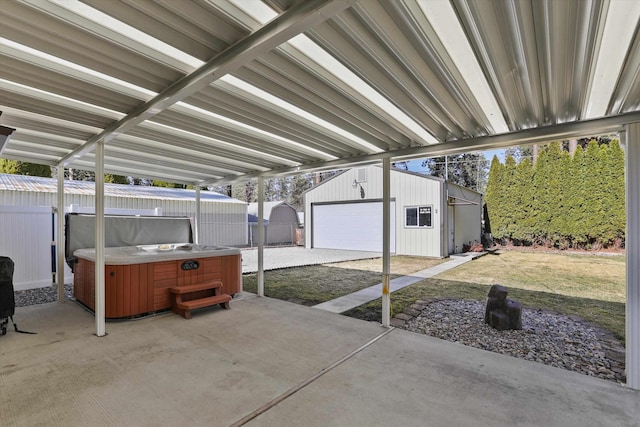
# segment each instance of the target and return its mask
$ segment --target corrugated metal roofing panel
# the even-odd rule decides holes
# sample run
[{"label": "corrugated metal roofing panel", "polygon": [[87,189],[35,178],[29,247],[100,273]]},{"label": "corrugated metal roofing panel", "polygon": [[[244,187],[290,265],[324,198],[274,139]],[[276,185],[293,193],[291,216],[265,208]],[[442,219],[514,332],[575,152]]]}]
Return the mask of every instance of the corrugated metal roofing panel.
[{"label": "corrugated metal roofing panel", "polygon": [[[3,157],[54,165],[64,159],[71,167],[93,169],[93,154],[73,151],[89,140],[88,153],[99,134],[107,140],[105,171],[186,183],[230,182],[262,175],[324,169],[377,160],[390,155],[417,157],[451,150],[430,145],[459,140],[461,146],[491,145],[480,138],[514,132],[513,137],[497,139],[493,146],[532,140],[526,129],[549,128],[549,140],[559,133],[550,127],[565,123],[582,123],[594,85],[605,90],[598,107],[587,112],[595,117],[640,111],[639,6],[622,0],[510,1],[340,0],[271,0],[249,3],[231,1],[147,2],[0,0],[0,104],[2,124],[18,129],[1,150]],[[615,50],[616,64],[602,67],[602,51]],[[225,63],[221,72],[200,68],[208,64]],[[638,116],[618,117],[618,128]],[[618,45],[607,45],[613,34],[620,34]],[[49,132],[53,138],[40,140],[36,132]],[[579,126],[567,133],[578,135],[584,128]]]},{"label": "corrugated metal roofing panel", "polygon": [[[147,186],[138,186],[119,184],[105,184],[105,196],[150,199],[167,199],[195,201],[195,190]],[[20,175],[0,174],[0,190],[51,193],[57,193],[57,179],[53,178],[37,177]],[[80,195],[94,195],[95,183],[87,181],[71,181],[67,180],[64,184],[65,188],[65,195],[75,194]],[[211,191],[201,191],[200,195],[202,203],[207,202],[246,204],[245,202]]]}]

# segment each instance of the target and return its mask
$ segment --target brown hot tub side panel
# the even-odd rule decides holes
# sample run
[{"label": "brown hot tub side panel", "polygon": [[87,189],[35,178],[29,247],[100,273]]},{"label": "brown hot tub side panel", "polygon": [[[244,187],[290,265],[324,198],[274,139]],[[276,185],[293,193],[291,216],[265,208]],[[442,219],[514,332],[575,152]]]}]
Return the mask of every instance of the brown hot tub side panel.
[{"label": "brown hot tub side panel", "polygon": [[152,288],[151,292],[153,301],[152,306],[153,307],[152,311],[157,311],[165,309],[171,306],[169,291],[168,289],[176,284],[177,276],[176,263],[180,261],[166,261],[151,264],[153,275],[151,280]]},{"label": "brown hot tub side panel", "polygon": [[222,292],[233,296],[241,292],[242,274],[242,265],[241,254],[236,255],[229,255],[221,257],[223,261],[221,268],[222,275],[221,278],[223,285]]},{"label": "brown hot tub side panel", "polygon": [[[153,273],[152,264],[135,264],[131,265],[105,265],[105,317],[110,318],[128,317],[154,311],[152,281]],[[92,310],[95,310],[95,264],[90,261],[79,259],[75,269],[74,278],[74,295],[76,299]]]},{"label": "brown hot tub side panel", "polygon": [[[171,308],[171,302],[169,288],[190,285],[219,279],[223,284],[222,292],[232,295],[240,293],[241,274],[240,267],[241,263],[240,254],[216,257],[198,258],[199,268],[194,270],[182,270],[181,265],[186,260],[174,260],[140,264],[120,265],[105,265],[105,318],[122,318]],[[74,277],[74,294],[77,300],[89,308],[95,311],[95,262],[80,258],[76,266]],[[193,299],[208,296],[206,291],[201,291],[202,295],[194,293],[189,297]]]}]

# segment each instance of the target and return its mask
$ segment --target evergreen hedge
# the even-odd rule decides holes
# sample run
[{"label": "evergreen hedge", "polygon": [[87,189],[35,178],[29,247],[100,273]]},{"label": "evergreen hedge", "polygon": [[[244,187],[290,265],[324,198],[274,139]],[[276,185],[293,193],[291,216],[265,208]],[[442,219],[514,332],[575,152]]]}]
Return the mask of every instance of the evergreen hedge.
[{"label": "evergreen hedge", "polygon": [[540,151],[535,165],[527,158],[517,164],[512,156],[506,157],[504,166],[495,155],[490,168],[485,198],[487,212],[493,238],[497,241],[519,245],[543,245],[548,247],[594,249],[605,247],[622,247],[624,243],[625,223],[624,154],[617,139],[601,146],[593,139],[584,151],[579,145],[572,158],[558,141]]}]

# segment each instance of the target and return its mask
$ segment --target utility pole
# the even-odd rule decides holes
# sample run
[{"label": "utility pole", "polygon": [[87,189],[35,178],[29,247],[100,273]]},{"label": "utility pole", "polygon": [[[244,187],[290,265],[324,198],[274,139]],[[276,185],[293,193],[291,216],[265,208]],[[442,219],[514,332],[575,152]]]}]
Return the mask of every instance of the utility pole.
[{"label": "utility pole", "polygon": [[479,170],[481,154],[479,153],[477,153],[476,172],[476,191],[479,192]]},{"label": "utility pole", "polygon": [[448,180],[448,155],[445,155],[445,180]]}]

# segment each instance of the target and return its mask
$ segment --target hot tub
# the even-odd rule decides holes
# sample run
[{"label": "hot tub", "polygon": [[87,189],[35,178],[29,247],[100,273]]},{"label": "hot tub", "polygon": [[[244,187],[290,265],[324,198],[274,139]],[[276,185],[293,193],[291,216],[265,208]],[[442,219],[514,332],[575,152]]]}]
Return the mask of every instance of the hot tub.
[{"label": "hot tub", "polygon": [[[215,280],[221,281],[223,285],[222,292],[233,296],[241,291],[241,253],[239,249],[230,247],[199,245],[188,243],[168,243],[166,244],[130,246],[105,248],[105,317],[110,319],[134,317],[139,315],[161,311],[171,308],[171,304],[169,288],[194,284]],[[95,249],[77,249],[73,254],[78,260],[74,270],[74,295],[77,300],[93,311],[95,307]]]}]

